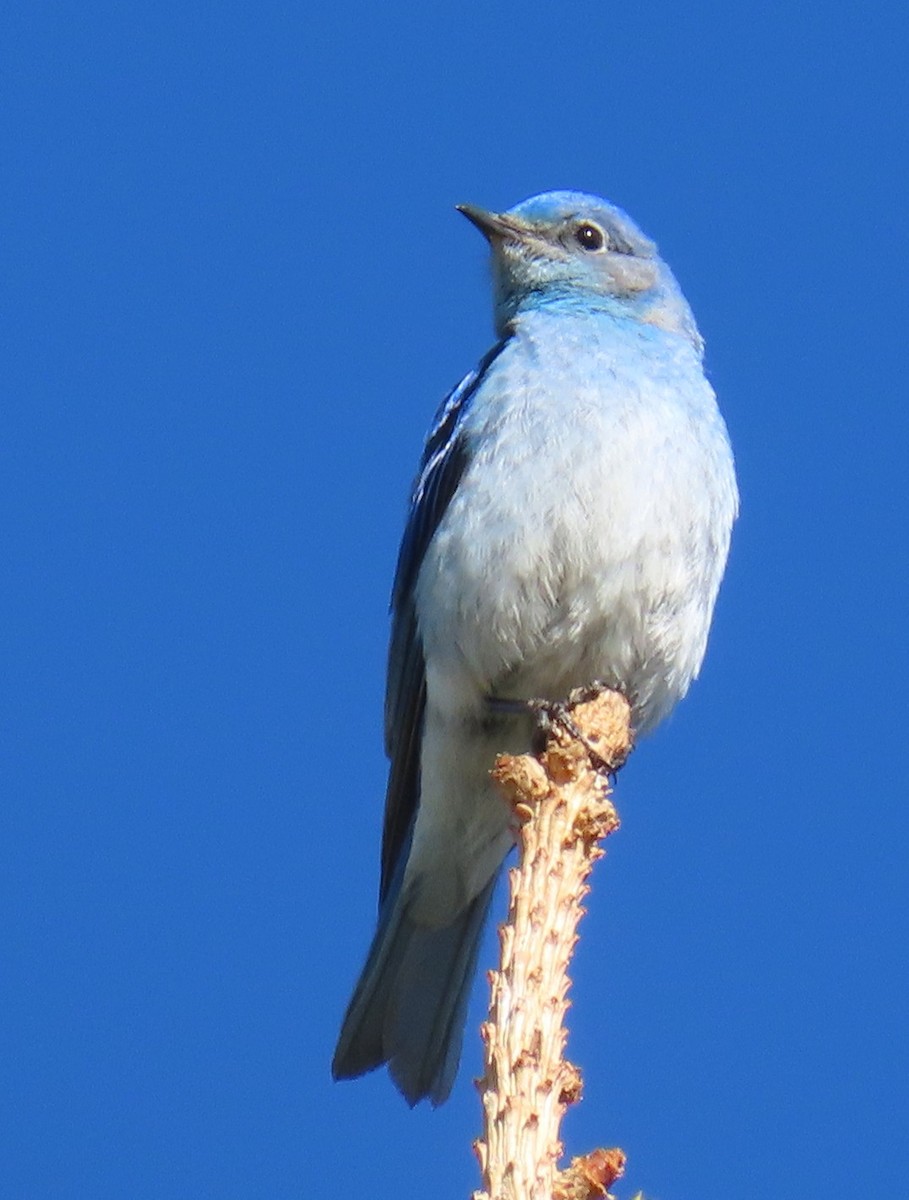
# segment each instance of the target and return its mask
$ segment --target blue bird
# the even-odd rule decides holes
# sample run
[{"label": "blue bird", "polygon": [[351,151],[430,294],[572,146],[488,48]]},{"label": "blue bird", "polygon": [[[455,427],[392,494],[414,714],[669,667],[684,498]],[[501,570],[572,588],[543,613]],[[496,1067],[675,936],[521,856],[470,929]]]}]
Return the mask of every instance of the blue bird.
[{"label": "blue bird", "polygon": [[487,777],[497,753],[526,753],[532,741],[533,717],[497,700],[563,699],[575,689],[599,681],[629,698],[636,733],[651,731],[685,693],[700,668],[739,501],[727,431],[702,367],[703,345],[689,306],[655,246],[620,209],[595,196],[562,190],[533,197],[502,214],[463,205],[460,210],[491,243],[496,344],[443,402],[426,443],[397,564],[385,712],[389,776],[385,811],[378,927],[342,1027],[332,1067],[335,1078],[355,1077],[385,1063],[408,1103],[445,1101],[457,1072],[470,987],[495,880],[513,841],[506,807]]}]

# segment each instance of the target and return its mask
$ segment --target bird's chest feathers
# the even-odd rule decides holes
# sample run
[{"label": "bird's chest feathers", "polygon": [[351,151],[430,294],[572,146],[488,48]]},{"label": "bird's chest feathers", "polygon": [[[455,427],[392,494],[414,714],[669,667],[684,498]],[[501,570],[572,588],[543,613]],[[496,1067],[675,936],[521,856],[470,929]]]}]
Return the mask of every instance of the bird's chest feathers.
[{"label": "bird's chest feathers", "polygon": [[[424,560],[419,586],[422,613],[434,615],[422,630],[430,651],[480,651],[484,661],[496,656],[505,665],[550,636],[584,638],[587,614],[609,612],[620,622],[623,610],[640,615],[642,575],[646,575],[648,595],[683,588],[694,548],[687,545],[690,530],[698,525],[690,497],[703,494],[702,478],[708,456],[680,391],[679,368],[670,356],[654,357],[652,342],[603,340],[590,345],[582,329],[576,337],[539,343],[528,337],[500,358],[476,396],[464,424],[469,463]],[[697,385],[712,404],[712,396],[693,357]]]},{"label": "bird's chest feathers", "polygon": [[[550,339],[544,347],[529,338],[506,358],[478,395],[464,426],[470,462],[440,533],[459,541],[465,530],[475,529],[479,537],[464,539],[484,574],[496,568],[564,573],[582,565],[593,549],[598,560],[619,558],[638,549],[642,538],[664,536],[676,520],[685,520],[678,503],[702,465],[704,450],[675,361],[654,354],[652,340],[584,340],[584,326],[574,338]],[[694,383],[708,392],[699,368]]]}]

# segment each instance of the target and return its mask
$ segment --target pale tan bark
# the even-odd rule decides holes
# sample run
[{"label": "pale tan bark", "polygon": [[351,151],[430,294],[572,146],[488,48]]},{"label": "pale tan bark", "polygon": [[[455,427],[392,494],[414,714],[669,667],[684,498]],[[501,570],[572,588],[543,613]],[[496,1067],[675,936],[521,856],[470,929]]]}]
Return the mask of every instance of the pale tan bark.
[{"label": "pale tan bark", "polygon": [[[507,919],[500,929],[500,968],[490,973],[491,997],[488,1019],[483,1026],[485,1074],[479,1083],[484,1115],[484,1131],[475,1146],[483,1178],[483,1190],[474,1193],[474,1200],[580,1200],[603,1195],[623,1170],[624,1154],[619,1150],[598,1150],[575,1160],[561,1173],[557,1166],[561,1156],[560,1125],[567,1108],[581,1098],[581,1072],[564,1058],[569,967],[593,863],[605,853],[599,843],[620,824],[610,798],[607,774],[585,745],[556,722],[541,756],[500,756],[491,773],[514,810],[518,831],[519,864],[510,873],[510,904]],[[571,708],[571,719],[604,763],[617,770],[631,750],[628,703],[619,693],[605,691]]]}]

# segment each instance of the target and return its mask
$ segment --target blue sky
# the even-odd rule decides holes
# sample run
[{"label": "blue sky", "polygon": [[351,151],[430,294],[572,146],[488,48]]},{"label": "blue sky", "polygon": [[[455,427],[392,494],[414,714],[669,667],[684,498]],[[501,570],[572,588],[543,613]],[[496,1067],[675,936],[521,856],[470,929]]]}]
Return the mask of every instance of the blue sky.
[{"label": "blue sky", "polygon": [[660,244],[694,306],[736,450],[744,504],[703,677],[670,722],[638,749],[617,790],[623,826],[598,869],[577,963],[570,1053],[586,1070],[586,1100],[565,1124],[569,1151],[619,1143],[631,1158],[621,1197],[812,1200],[850,1189],[896,1196],[904,1190],[907,1113],[906,443],[906,15],[904,6],[469,2],[457,5],[117,4],[87,0],[7,10],[0,29],[2,408],[0,648],[0,1195],[11,1200],[307,1197],[337,1195],[465,1197],[476,1184],[478,1038],[469,1034],[461,1078],[447,1107],[409,1112],[384,1075],[334,1086],[327,1071],[337,1026],[373,924],[384,777],[380,727],[389,588],[408,488],[435,405],[492,341],[484,248],[453,204],[505,207],[548,187],[591,189],[620,203]]}]

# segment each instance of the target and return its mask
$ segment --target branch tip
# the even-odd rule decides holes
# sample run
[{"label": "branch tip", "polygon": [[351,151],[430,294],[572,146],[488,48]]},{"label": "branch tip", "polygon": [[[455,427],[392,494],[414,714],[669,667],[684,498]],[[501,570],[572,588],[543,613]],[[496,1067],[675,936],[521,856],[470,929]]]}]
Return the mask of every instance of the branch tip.
[{"label": "branch tip", "polygon": [[620,825],[610,796],[608,776],[617,771],[631,751],[630,705],[618,692],[587,690],[564,707],[571,719],[552,722],[540,757],[500,755],[490,773],[514,813],[519,865],[509,872],[510,901],[507,921],[500,929],[501,964],[490,974],[491,998],[488,1020],[481,1026],[485,1050],[485,1074],[479,1082],[485,1127],[474,1147],[482,1170],[484,1191],[474,1193],[474,1200],[591,1200],[608,1195],[607,1188],[621,1175],[626,1159],[620,1150],[598,1150],[575,1160],[559,1174],[560,1124],[567,1107],[580,1101],[583,1084],[580,1069],[565,1060],[568,971],[592,864],[604,853],[599,843]]}]

